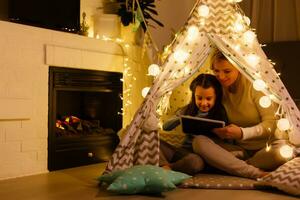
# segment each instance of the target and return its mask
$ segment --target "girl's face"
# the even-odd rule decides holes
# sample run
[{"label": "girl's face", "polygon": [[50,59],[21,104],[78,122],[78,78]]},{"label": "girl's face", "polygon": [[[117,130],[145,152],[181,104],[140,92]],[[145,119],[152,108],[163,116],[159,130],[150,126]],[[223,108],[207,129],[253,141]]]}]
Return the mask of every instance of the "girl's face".
[{"label": "girl's face", "polygon": [[210,87],[206,89],[200,86],[196,86],[195,90],[195,94],[194,99],[195,97],[195,103],[199,110],[203,112],[207,112],[215,105],[216,97],[215,91],[213,87]]},{"label": "girl's face", "polygon": [[213,64],[213,70],[216,77],[219,81],[223,87],[228,87],[232,85],[237,79],[239,75],[239,72],[229,61],[221,59],[219,60],[215,60]]}]

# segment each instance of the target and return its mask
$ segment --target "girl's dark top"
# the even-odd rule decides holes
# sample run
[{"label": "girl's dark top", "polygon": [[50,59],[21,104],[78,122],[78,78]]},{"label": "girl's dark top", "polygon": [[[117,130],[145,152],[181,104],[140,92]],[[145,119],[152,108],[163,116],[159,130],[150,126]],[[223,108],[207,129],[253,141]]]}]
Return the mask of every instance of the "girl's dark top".
[{"label": "girl's dark top", "polygon": [[[213,109],[212,108],[213,112],[201,112],[199,109],[198,112],[197,111],[196,115],[192,115],[190,116],[205,118],[219,120],[224,121],[227,126],[228,124],[228,120],[226,112],[224,107],[223,106],[219,106],[218,109]],[[180,126],[180,115],[187,115],[186,111],[187,107],[188,106],[186,106],[177,111],[175,116],[170,119],[163,124],[163,130],[168,131],[170,131],[177,127],[179,124]],[[186,138],[183,144],[182,145],[183,148],[188,148],[186,149],[192,150],[192,141],[194,137],[194,135],[190,134],[186,134]]]}]

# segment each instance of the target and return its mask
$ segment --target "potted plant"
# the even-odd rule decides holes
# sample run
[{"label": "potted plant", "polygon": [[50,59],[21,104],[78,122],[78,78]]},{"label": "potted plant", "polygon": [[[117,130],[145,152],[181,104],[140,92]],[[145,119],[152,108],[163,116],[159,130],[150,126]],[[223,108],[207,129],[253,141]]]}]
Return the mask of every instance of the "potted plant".
[{"label": "potted plant", "polygon": [[[145,22],[148,26],[152,26],[154,25],[149,23],[152,22],[162,27],[164,26],[161,22],[154,18],[153,15],[158,15],[157,10],[156,12],[155,0],[104,0],[103,5],[104,3],[104,12],[116,12],[116,14],[120,16],[121,22],[124,26],[127,26],[133,22],[138,26],[141,25],[144,31],[146,30],[146,27]],[[144,17],[145,23],[143,20]]]}]

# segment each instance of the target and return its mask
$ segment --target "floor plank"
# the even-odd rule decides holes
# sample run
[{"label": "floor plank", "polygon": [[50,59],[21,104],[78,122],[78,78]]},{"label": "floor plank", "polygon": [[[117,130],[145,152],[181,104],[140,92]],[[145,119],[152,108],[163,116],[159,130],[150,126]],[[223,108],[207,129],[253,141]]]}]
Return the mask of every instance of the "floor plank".
[{"label": "floor plank", "polygon": [[109,193],[104,188],[100,188],[96,179],[103,171],[106,163],[98,164],[63,170],[56,171],[44,174],[30,176],[0,181],[0,199],[3,200],[117,200],[121,199],[134,200],[155,200],[159,199],[174,200],[182,199],[187,200],[197,199],[224,200],[236,200],[240,199],[245,200],[287,200],[298,199],[298,198],[285,195],[283,193],[271,191],[247,190],[224,190],[202,189],[177,189],[173,191],[164,193],[161,197],[146,196],[138,195],[129,195],[123,196]]}]

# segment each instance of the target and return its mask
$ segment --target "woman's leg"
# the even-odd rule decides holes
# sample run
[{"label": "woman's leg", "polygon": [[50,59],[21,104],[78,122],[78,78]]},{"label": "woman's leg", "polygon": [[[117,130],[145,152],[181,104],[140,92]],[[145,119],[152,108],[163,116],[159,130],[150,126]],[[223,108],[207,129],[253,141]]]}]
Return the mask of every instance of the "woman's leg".
[{"label": "woman's leg", "polygon": [[[205,136],[199,135],[194,138],[193,143],[193,148],[194,152],[201,156],[208,164],[216,168],[226,172],[230,174],[250,178],[258,178],[264,175],[265,173],[259,169],[253,166],[248,164],[244,161],[237,158],[231,153],[217,144],[211,139]],[[236,145],[231,145],[231,152]],[[238,150],[241,147],[236,146]],[[226,148],[226,145],[223,146]]]},{"label": "woman's leg", "polygon": [[288,158],[285,158],[280,155],[280,147],[285,144],[288,143],[284,140],[276,140],[271,144],[271,148],[268,150],[265,149],[267,148],[264,148],[254,154],[254,156],[253,156],[247,160],[247,163],[264,170],[269,171],[275,170],[275,169],[289,160]]},{"label": "woman's leg", "polygon": [[189,153],[182,158],[174,162],[169,165],[173,170],[178,171],[192,175],[193,175],[203,170],[204,166],[204,162],[202,158],[198,155],[194,153]]},{"label": "woman's leg", "polygon": [[160,140],[160,160],[159,165],[162,166],[168,166],[173,170],[193,175],[200,171],[204,168],[204,162],[202,158],[198,155],[191,152],[185,149],[181,148],[177,148],[171,145],[164,141]]},{"label": "woman's leg", "polygon": [[169,165],[176,151],[176,147],[173,146],[162,140],[160,140],[160,150],[159,157],[160,155],[159,162],[159,166],[164,166]]}]

